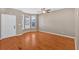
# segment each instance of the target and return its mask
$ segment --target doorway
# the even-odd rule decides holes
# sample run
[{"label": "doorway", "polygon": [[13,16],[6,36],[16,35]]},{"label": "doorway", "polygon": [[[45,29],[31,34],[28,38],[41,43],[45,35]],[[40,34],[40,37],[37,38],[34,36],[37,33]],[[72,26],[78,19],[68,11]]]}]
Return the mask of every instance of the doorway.
[{"label": "doorway", "polygon": [[4,38],[16,35],[16,16],[14,15],[2,14],[1,15],[1,38]]}]

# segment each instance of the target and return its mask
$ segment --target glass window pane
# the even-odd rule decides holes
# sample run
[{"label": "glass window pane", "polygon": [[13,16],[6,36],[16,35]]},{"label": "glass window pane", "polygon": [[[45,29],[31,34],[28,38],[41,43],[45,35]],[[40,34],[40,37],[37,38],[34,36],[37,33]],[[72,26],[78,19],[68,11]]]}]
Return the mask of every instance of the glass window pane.
[{"label": "glass window pane", "polygon": [[30,18],[29,17],[25,17],[24,21],[25,29],[29,29],[30,27]]},{"label": "glass window pane", "polygon": [[36,27],[36,16],[31,16],[31,27],[34,28]]}]

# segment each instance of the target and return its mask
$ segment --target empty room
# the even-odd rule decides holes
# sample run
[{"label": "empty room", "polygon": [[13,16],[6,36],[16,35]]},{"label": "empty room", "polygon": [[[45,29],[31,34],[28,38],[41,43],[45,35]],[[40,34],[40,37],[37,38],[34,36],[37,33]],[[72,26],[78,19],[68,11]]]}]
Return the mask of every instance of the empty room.
[{"label": "empty room", "polygon": [[76,9],[74,8],[0,8],[0,50],[73,50],[77,49],[77,48],[75,40],[76,35],[75,32],[75,20],[76,12],[75,14]]}]

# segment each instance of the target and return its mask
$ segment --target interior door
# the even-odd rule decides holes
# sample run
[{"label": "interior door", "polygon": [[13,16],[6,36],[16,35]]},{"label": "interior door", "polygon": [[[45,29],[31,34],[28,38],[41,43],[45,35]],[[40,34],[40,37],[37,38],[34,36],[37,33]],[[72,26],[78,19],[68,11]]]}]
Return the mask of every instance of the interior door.
[{"label": "interior door", "polygon": [[2,14],[1,17],[1,38],[5,38],[11,36],[16,35],[16,16],[14,15]]}]

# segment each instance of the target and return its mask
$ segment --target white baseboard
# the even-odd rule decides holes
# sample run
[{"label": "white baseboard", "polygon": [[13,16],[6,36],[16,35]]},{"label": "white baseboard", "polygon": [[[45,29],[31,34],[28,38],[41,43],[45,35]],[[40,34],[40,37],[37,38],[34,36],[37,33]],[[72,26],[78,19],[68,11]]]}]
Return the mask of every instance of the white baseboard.
[{"label": "white baseboard", "polygon": [[75,42],[76,37],[73,37],[65,35],[54,33],[45,31],[41,31],[39,32],[43,32],[56,35],[66,37],[74,39],[75,43],[75,50],[77,50],[76,40]]},{"label": "white baseboard", "polygon": [[[44,31],[39,31],[41,32],[45,32],[50,34],[59,35],[57,36],[62,36],[75,39],[75,37],[73,37],[65,35],[55,33]],[[23,32],[23,33],[15,35],[12,35],[14,36],[18,36],[23,34],[27,32]],[[13,36],[11,36],[9,36],[5,38],[12,37]],[[0,40],[4,39],[4,38],[0,38]],[[28,32],[29,32],[29,31],[28,30]]]},{"label": "white baseboard", "polygon": [[22,35],[27,32],[31,32],[29,31],[25,31],[25,32],[18,34],[10,36],[4,38],[0,38],[0,40],[2,40],[10,37]]},{"label": "white baseboard", "polygon": [[45,31],[39,31],[42,32],[46,32],[47,33],[56,35],[66,37],[75,39],[75,37],[64,35],[56,33],[49,32]]},{"label": "white baseboard", "polygon": [[0,38],[0,40],[2,40],[10,37],[22,35],[23,34],[17,34],[15,35],[9,36],[4,38]]}]

